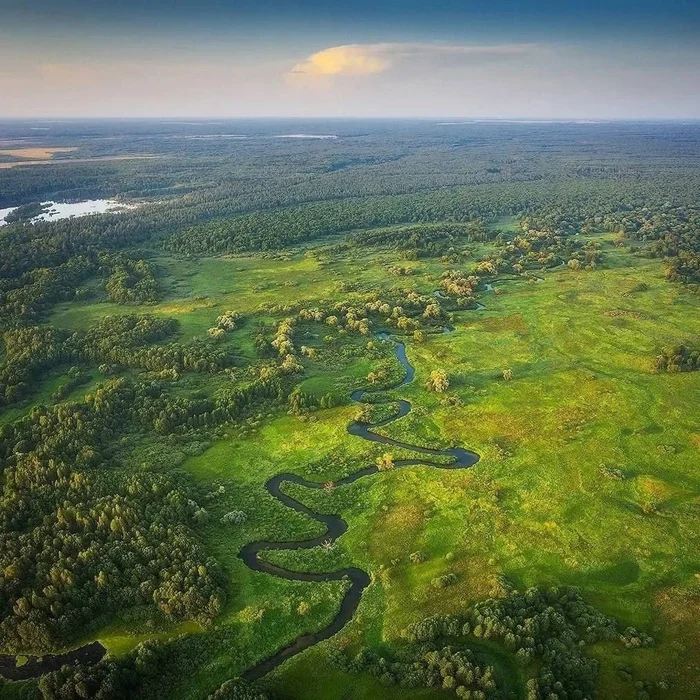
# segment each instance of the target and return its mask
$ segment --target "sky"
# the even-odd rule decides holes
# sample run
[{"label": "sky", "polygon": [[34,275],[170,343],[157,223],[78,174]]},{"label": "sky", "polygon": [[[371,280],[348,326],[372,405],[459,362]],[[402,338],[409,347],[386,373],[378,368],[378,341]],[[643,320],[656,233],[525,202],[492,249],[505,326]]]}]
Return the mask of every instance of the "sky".
[{"label": "sky", "polygon": [[370,117],[580,119],[700,119],[700,1],[691,0],[294,0],[0,0],[0,117]]}]

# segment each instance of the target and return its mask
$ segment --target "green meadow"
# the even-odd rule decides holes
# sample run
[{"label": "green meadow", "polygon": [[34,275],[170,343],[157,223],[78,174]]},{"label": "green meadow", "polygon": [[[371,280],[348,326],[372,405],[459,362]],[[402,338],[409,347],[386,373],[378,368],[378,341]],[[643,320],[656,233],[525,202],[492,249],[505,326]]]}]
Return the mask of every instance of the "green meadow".
[{"label": "green meadow", "polygon": [[[430,615],[458,613],[472,602],[526,588],[574,585],[595,608],[654,637],[654,649],[628,649],[607,641],[589,650],[601,665],[600,697],[636,698],[635,681],[672,681],[676,698],[693,696],[698,676],[683,667],[700,659],[697,628],[700,533],[697,527],[700,382],[693,373],[655,373],[651,368],[660,348],[700,337],[700,297],[664,279],[659,262],[616,250],[609,236],[597,235],[606,263],[593,271],[546,269],[536,278],[502,278],[478,295],[484,309],[455,311],[450,319],[454,332],[404,338],[415,381],[388,392],[388,400],[408,399],[413,411],[377,431],[402,442],[432,447],[464,446],[482,459],[469,470],[449,471],[421,465],[374,474],[346,487],[317,490],[287,484],[284,491],[315,511],[342,515],[349,529],[332,548],[266,552],[264,559],[295,571],[332,571],[354,565],[370,573],[371,581],[352,620],[337,636],[298,655],[264,678],[261,686],[287,699],[443,697],[442,690],[387,688],[374,677],[351,674],[326,660],[331,647],[391,649],[409,624]],[[126,655],[147,638],[199,645],[199,671],[173,680],[173,697],[196,699],[303,635],[328,625],[339,609],[348,584],[289,581],[250,570],[237,555],[242,546],[254,540],[298,540],[323,534],[323,527],[268,495],[264,482],[281,471],[325,484],[375,462],[387,449],[346,433],[359,408],[349,400],[350,391],[363,386],[377,362],[361,353],[341,360],[326,354],[321,331],[304,341],[319,351],[320,360],[306,362],[300,388],[319,398],[332,391],[343,404],[299,416],[273,410],[219,431],[200,454],[180,459],[178,468],[202,491],[220,491],[201,533],[208,550],[221,565],[228,582],[228,603],[210,629],[190,622],[150,629],[123,615],[94,634],[114,657]],[[386,274],[395,254],[385,249],[339,251],[333,243],[277,256],[227,256],[193,259],[155,258],[166,295],[157,303],[139,307],[140,312],[178,320],[182,340],[202,339],[218,314],[235,308],[247,321],[224,342],[242,358],[254,358],[253,331],[257,322],[270,323],[285,317],[285,307],[326,305],[367,290],[411,290],[430,295],[451,263],[432,258],[406,262],[413,274],[398,278]],[[59,328],[81,330],[105,315],[134,311],[98,297],[58,305],[50,321]],[[502,647],[484,642],[478,653],[495,668],[515,697],[525,697],[525,674]],[[446,393],[427,392],[424,381],[434,369],[446,370],[450,386]],[[51,374],[42,383],[32,403],[46,402],[61,378]],[[223,524],[221,517],[233,507],[249,514],[243,525]],[[455,584],[438,591],[431,582],[447,573],[456,576]],[[466,260],[479,259],[491,246],[487,243],[472,245]],[[387,342],[379,351],[393,363],[393,342]],[[347,336],[347,345],[362,348],[368,340]],[[416,458],[415,453],[397,449],[393,458]],[[317,672],[314,684],[307,683],[310,666]],[[14,419],[30,406],[4,415]],[[497,223],[510,232],[510,219]]]},{"label": "green meadow", "polygon": [[[654,263],[632,261],[627,265],[580,275],[565,271],[546,273],[543,283],[502,283],[499,294],[482,295],[487,310],[460,313],[453,333],[408,346],[409,361],[417,368],[416,381],[399,392],[413,403],[413,413],[383,429],[389,436],[427,445],[463,445],[478,452],[483,459],[468,472],[444,472],[422,466],[380,475],[347,488],[334,508],[327,497],[296,495],[319,509],[342,513],[351,526],[341,545],[348,559],[371,571],[380,590],[362,603],[367,609],[346,635],[359,639],[371,634],[378,643],[390,644],[411,621],[433,614],[458,611],[467,602],[499,593],[503,575],[518,589],[531,586],[576,585],[595,606],[627,624],[646,630],[658,641],[654,650],[594,649],[603,666],[602,697],[634,697],[634,687],[621,679],[616,667],[632,668],[642,678],[671,676],[689,653],[697,660],[698,649],[692,610],[698,609],[698,436],[696,416],[700,386],[695,376],[652,374],[650,361],[661,345],[673,345],[700,333],[699,299],[668,286]],[[422,389],[422,380],[435,367],[449,369],[451,405]],[[306,663],[301,658],[278,670],[273,687],[295,687],[295,667]],[[431,579],[446,572],[457,573],[458,583],[443,593],[430,588]],[[306,554],[286,555],[277,560],[303,566]],[[625,477],[618,482],[605,477],[606,468],[619,469]],[[412,565],[407,555],[420,550],[426,561]],[[649,284],[648,292],[629,294],[640,281]],[[306,697],[302,681],[292,697]],[[503,369],[512,369],[513,379],[504,381]]]}]

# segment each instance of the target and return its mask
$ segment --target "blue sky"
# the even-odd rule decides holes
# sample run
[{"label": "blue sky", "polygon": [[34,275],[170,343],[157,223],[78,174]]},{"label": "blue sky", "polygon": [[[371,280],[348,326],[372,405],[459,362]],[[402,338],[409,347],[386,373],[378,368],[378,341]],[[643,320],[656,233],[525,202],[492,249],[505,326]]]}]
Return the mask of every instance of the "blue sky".
[{"label": "blue sky", "polygon": [[[635,27],[647,27],[652,30],[660,26],[685,27],[691,21],[700,22],[700,6],[692,0],[589,0],[585,2],[572,0],[491,0],[487,2],[476,0],[358,0],[346,2],[333,2],[329,0],[185,0],[87,0],[1,0],[0,7],[4,18],[10,22],[34,21],[41,25],[50,25],[63,19],[107,25],[115,21],[136,26],[144,21],[153,21],[166,26],[181,25],[186,28],[191,22],[218,27],[222,21],[235,21],[247,25],[280,25],[282,30],[290,24],[326,22],[331,23],[354,23],[356,29],[373,25],[403,29],[420,26],[447,31],[466,27],[475,22],[483,27],[526,23],[531,27],[539,25],[543,28],[567,26],[585,31],[589,27],[606,28],[614,32],[623,32]],[[606,26],[612,21],[624,22],[625,26]]]},{"label": "blue sky", "polygon": [[531,1],[413,0],[337,2],[318,0],[168,0],[0,0],[0,112],[0,116],[359,116],[586,118],[700,118],[700,3],[687,0]]}]

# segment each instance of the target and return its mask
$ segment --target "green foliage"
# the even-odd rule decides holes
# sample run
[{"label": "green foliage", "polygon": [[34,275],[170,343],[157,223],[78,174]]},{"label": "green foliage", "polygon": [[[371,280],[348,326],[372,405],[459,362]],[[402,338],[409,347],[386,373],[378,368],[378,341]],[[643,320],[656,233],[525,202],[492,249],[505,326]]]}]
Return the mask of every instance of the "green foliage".
[{"label": "green foliage", "polygon": [[440,687],[452,691],[459,697],[503,698],[493,667],[485,667],[475,660],[472,638],[497,641],[516,657],[522,666],[536,673],[528,683],[528,697],[534,700],[547,700],[590,697],[594,694],[598,673],[598,663],[582,654],[584,646],[617,639],[628,647],[644,647],[654,643],[649,637],[631,628],[620,632],[614,620],[600,613],[584,601],[576,590],[568,588],[544,590],[531,589],[522,594],[513,593],[502,599],[491,599],[475,604],[461,616],[433,616],[411,624],[403,633],[408,645],[398,650],[395,661],[365,649],[350,661],[339,652],[334,657],[356,673],[366,671],[381,677],[384,682],[400,684],[405,687]]},{"label": "green foliage", "polygon": [[170,650],[164,645],[153,641],[149,641],[138,646],[134,653],[122,658],[106,658],[92,667],[65,665],[60,670],[42,676],[37,687],[43,700],[62,700],[66,698],[94,698],[98,700],[116,700],[127,697],[137,698],[147,698],[159,695],[163,685],[162,674],[169,661]]},{"label": "green foliage", "polygon": [[440,369],[436,369],[431,371],[426,384],[426,388],[430,391],[440,393],[446,392],[449,387],[449,379],[445,370]]},{"label": "green foliage", "polygon": [[268,696],[241,679],[227,681],[223,684],[213,693],[209,696],[208,700],[268,700]]},{"label": "green foliage", "polygon": [[130,259],[123,255],[109,255],[105,254],[101,258],[102,265],[109,270],[109,276],[105,283],[105,290],[110,301],[122,304],[140,304],[157,301],[159,293],[159,287],[156,277],[154,266],[145,260],[136,260]]},{"label": "green foliage", "polygon": [[4,219],[7,224],[29,220],[42,214],[45,210],[44,206],[39,201],[18,206],[15,210],[6,215]]},{"label": "green foliage", "polygon": [[660,355],[657,356],[655,363],[655,369],[660,371],[675,372],[683,372],[692,371],[700,369],[700,351],[696,350],[691,350],[687,345],[680,345],[669,348],[663,348]]},{"label": "green foliage", "polygon": [[31,327],[8,331],[3,334],[5,355],[0,366],[0,405],[13,403],[29,394],[32,381],[40,372],[72,362],[84,364],[109,366],[112,372],[118,368],[135,368],[159,373],[163,376],[174,378],[185,372],[204,372],[215,373],[233,365],[236,361],[231,353],[202,342],[158,344],[178,331],[178,324],[174,320],[148,316],[124,315],[104,317],[88,329],[70,334],[47,326]]},{"label": "green foliage", "polygon": [[[366,643],[351,669],[370,672],[374,685],[359,685],[368,697],[396,697],[410,687],[475,699],[519,691],[490,654],[495,648],[520,665],[531,698],[572,697],[602,695],[650,694],[670,684],[673,694],[691,697],[697,689],[684,619],[692,613],[693,527],[692,377],[661,374],[697,369],[693,290],[699,282],[698,127],[685,125],[464,125],[459,135],[427,125],[334,124],[339,140],[303,143],[267,138],[279,126],[262,124],[248,141],[183,138],[183,125],[148,125],[138,137],[103,123],[80,137],[82,155],[131,154],[137,145],[166,158],[0,170],[0,206],[26,205],[0,233],[0,410],[0,637],[4,651],[41,652],[80,643],[114,619],[142,621],[126,630],[152,633],[154,621],[199,620],[207,629],[180,654],[148,645],[134,654],[48,675],[38,683],[44,697],[261,697],[238,680],[220,684],[334,615],[343,589],[252,575],[235,555],[251,539],[317,536],[317,524],[276,510],[262,490],[263,481],[288,468],[327,485],[303,496],[320,512],[342,514],[350,527],[333,553],[284,551],[273,559],[283,566],[311,572],[353,564],[374,575],[347,634],[353,650]],[[408,443],[475,446],[485,460],[470,474],[392,470],[390,464],[416,455],[354,446],[346,435],[348,393],[366,378],[371,387],[392,387],[403,373],[375,332],[405,335],[417,380],[397,392],[368,396],[361,419],[378,423],[393,414],[395,398],[410,398],[414,413],[381,430]],[[153,201],[121,213],[28,224],[40,202],[100,196]],[[626,621],[623,630],[570,591],[510,593],[501,573],[507,565],[524,584],[577,581],[588,596]],[[379,459],[386,472],[378,485],[334,488],[335,480]],[[652,600],[661,646],[639,653],[651,640],[626,624],[648,625]],[[310,697],[309,669],[318,657],[298,656],[303,681],[284,695]],[[424,383],[436,366],[452,383],[447,394],[426,393]],[[324,666],[315,669],[340,696],[349,680]],[[477,603],[457,616],[462,600],[481,600],[492,587],[506,597]],[[55,124],[55,138],[71,141],[79,126]],[[395,639],[410,617],[433,615],[407,629],[405,645]],[[198,459],[184,461],[193,444],[215,445]],[[630,672],[621,682],[613,668],[620,654]],[[119,307],[146,303],[150,316]],[[488,279],[505,293],[491,296],[483,288]],[[452,571],[440,576],[447,548]],[[234,252],[256,256],[194,258]],[[645,371],[662,346],[655,373]],[[626,532],[623,545],[607,532]],[[277,672],[283,687],[289,662]]]}]

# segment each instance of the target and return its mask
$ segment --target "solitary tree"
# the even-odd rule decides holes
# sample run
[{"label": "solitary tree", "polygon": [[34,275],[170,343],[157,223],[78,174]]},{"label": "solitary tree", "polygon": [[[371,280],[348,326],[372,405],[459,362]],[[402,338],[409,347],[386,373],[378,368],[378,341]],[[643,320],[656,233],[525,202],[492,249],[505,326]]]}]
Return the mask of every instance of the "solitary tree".
[{"label": "solitary tree", "polygon": [[213,327],[208,329],[207,333],[208,333],[209,337],[218,342],[218,341],[223,340],[226,334],[225,330],[217,327]]},{"label": "solitary tree", "polygon": [[386,453],[377,459],[377,467],[380,472],[391,470],[395,466],[393,457],[390,453]]},{"label": "solitary tree", "polygon": [[447,373],[443,370],[442,369],[431,370],[426,386],[429,391],[441,393],[445,392],[449,387],[449,381]]}]

